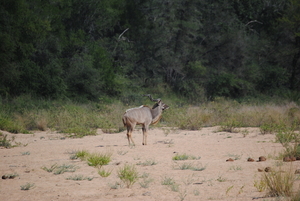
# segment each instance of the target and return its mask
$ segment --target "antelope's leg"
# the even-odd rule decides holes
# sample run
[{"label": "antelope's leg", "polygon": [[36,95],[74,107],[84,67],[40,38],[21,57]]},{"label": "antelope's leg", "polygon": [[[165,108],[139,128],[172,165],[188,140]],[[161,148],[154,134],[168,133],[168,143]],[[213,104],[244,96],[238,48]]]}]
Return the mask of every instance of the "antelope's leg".
[{"label": "antelope's leg", "polygon": [[129,145],[130,147],[130,139],[132,143],[134,146],[135,144],[132,138],[132,133],[133,129],[129,128],[127,128],[127,136]]},{"label": "antelope's leg", "polygon": [[142,128],[143,132],[143,143],[141,144],[146,145],[147,145],[147,129],[144,127]]}]

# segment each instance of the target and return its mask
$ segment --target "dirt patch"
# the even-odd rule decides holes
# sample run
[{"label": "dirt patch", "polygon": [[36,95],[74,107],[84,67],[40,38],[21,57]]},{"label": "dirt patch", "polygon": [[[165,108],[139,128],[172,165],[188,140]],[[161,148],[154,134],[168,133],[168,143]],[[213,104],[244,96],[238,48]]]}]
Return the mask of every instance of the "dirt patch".
[{"label": "dirt patch", "polygon": [[[136,147],[129,147],[125,131],[117,134],[103,134],[100,129],[97,136],[90,136],[79,139],[69,139],[60,134],[48,131],[31,134],[12,134],[2,131],[3,134],[8,134],[8,138],[15,137],[15,141],[28,146],[22,146],[9,149],[0,148],[0,175],[17,175],[13,179],[0,179],[0,200],[210,200],[250,200],[254,197],[264,196],[265,192],[259,192],[254,186],[254,181],[259,179],[261,174],[258,169],[265,170],[266,167],[275,167],[275,158],[282,149],[280,143],[274,143],[274,135],[269,134],[263,135],[259,134],[259,128],[245,128],[250,132],[246,137],[241,133],[216,132],[218,127],[208,127],[198,131],[174,130],[170,128],[170,132],[157,128],[149,130],[148,139],[148,145],[142,146],[142,133],[140,127],[134,131],[133,136],[136,143]],[[109,177],[101,177],[95,167],[88,166],[84,161],[70,159],[71,153],[79,150],[86,150],[90,152],[112,152],[112,161],[102,168],[108,171],[113,171]],[[117,175],[118,170],[126,164],[135,164],[140,175],[148,175],[140,178],[130,189],[124,187]],[[50,168],[53,164],[62,165],[72,165],[77,167],[75,172],[66,172],[62,174],[55,174],[45,171],[42,167]],[[171,160],[177,154],[185,154],[191,157],[187,160]],[[65,179],[77,175],[81,175],[86,178],[94,178],[91,180],[71,180]],[[248,163],[248,158],[257,159],[261,156],[266,156],[266,161]],[[172,179],[175,183],[174,187],[161,184],[166,179]],[[21,190],[21,186],[28,184],[34,184],[30,190]],[[300,161],[293,161],[293,168],[299,169]],[[290,163],[284,163],[281,165],[290,167]],[[232,163],[225,161],[229,158],[233,159]],[[185,165],[193,168],[181,168]],[[299,186],[298,182],[295,186]]]}]

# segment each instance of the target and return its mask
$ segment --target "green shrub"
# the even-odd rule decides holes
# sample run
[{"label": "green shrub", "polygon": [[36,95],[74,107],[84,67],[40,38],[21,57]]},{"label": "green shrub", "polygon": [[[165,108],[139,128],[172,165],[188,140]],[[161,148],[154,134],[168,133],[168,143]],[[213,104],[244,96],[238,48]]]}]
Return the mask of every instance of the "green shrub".
[{"label": "green shrub", "polygon": [[130,188],[134,183],[138,181],[139,177],[138,173],[135,166],[133,165],[131,165],[125,164],[123,168],[120,168],[118,172],[118,176],[121,180],[126,186],[128,188]]}]

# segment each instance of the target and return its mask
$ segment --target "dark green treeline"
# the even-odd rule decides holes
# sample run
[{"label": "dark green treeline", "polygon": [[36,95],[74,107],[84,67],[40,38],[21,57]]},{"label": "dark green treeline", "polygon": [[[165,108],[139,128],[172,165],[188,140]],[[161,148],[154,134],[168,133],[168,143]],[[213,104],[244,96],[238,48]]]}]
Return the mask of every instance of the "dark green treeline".
[{"label": "dark green treeline", "polygon": [[24,94],[53,98],[67,97],[94,100],[105,97],[122,97],[134,92],[157,88],[161,91],[168,90],[194,101],[201,101],[220,96],[235,98],[263,94],[300,93],[300,2],[296,0],[254,0],[250,1],[236,0],[227,1],[215,0],[103,0],[1,0],[0,5],[0,95],[4,97],[12,97]]}]

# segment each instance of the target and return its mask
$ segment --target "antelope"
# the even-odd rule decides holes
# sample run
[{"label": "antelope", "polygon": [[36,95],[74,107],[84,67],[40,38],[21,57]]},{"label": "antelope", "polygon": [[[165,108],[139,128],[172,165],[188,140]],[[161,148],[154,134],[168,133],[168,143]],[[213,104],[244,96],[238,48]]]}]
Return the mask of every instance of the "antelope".
[{"label": "antelope", "polygon": [[129,145],[130,147],[130,143],[131,141],[134,146],[135,144],[132,138],[132,132],[136,125],[142,125],[143,136],[143,140],[142,145],[147,145],[147,133],[149,129],[149,125],[154,125],[159,122],[162,116],[162,111],[167,109],[170,107],[161,101],[161,99],[153,99],[150,94],[144,95],[149,97],[151,101],[156,102],[152,108],[151,108],[147,106],[143,105],[139,107],[128,109],[124,114],[122,118],[124,126],[127,127],[127,137]]}]

